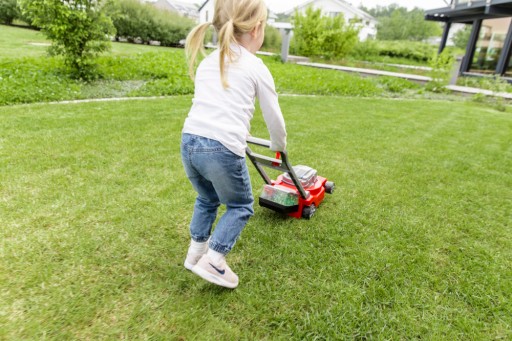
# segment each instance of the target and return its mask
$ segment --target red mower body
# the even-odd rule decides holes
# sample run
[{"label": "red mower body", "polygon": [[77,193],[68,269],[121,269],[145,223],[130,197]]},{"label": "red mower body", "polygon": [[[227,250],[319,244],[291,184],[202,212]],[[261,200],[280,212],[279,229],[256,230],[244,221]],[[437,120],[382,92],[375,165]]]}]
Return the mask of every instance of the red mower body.
[{"label": "red mower body", "polygon": [[[265,184],[259,197],[259,205],[298,219],[303,218],[309,219],[312,217],[323,200],[326,193],[333,193],[335,186],[334,182],[329,181],[325,178],[317,175],[317,171],[310,167],[301,165],[297,166],[292,166],[285,151],[277,152],[276,157],[270,157],[255,153],[248,146],[245,153],[249,158],[265,182]],[[270,148],[270,141],[251,137],[246,142],[261,147]],[[270,168],[285,172],[278,176],[276,180],[272,180],[265,171],[264,168]]]},{"label": "red mower body", "polygon": [[284,174],[281,174],[274,182],[273,180],[273,185],[277,185],[289,188],[295,191],[299,197],[298,204],[295,211],[287,212],[288,215],[295,218],[308,218],[312,216],[320,205],[324,198],[326,190],[325,187],[327,180],[325,177],[317,176],[315,181],[312,186],[304,188],[307,193],[309,193],[309,197],[305,199],[301,197],[299,192],[295,186],[284,181],[283,180]]}]

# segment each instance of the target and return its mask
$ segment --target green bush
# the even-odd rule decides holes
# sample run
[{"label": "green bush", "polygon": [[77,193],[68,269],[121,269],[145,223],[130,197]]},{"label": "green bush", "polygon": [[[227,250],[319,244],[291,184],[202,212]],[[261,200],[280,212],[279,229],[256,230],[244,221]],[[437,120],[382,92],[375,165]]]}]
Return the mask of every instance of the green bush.
[{"label": "green bush", "polygon": [[137,0],[120,0],[111,3],[108,7],[108,13],[112,20],[117,32],[116,39],[124,38],[131,42],[138,41],[148,44],[151,41],[157,41],[164,46],[175,46],[179,44],[181,40],[185,39],[188,33],[195,24],[192,20],[168,11],[158,9],[147,3],[142,3]]},{"label": "green bush", "polygon": [[17,2],[17,0],[0,0],[0,23],[8,24],[8,25],[12,24],[15,19],[19,19],[21,15]]},{"label": "green bush", "polygon": [[425,14],[424,10],[417,8],[415,8],[409,11],[404,7],[396,7],[389,12],[389,15],[380,16],[378,17],[377,34],[377,40],[389,40],[394,41],[398,40],[415,41],[422,41],[434,36],[437,36],[441,34],[441,29],[439,23],[424,20]]},{"label": "green bush", "polygon": [[436,51],[437,47],[426,43],[406,41],[379,41],[379,56],[385,56],[403,58],[409,59],[417,61],[427,61],[431,58],[432,54]]},{"label": "green bush", "polygon": [[390,41],[368,40],[363,42],[358,42],[351,53],[351,56],[364,60],[369,60],[375,57],[386,57],[398,59],[405,59],[417,62],[428,62],[433,54],[436,53],[437,48],[436,46],[421,42],[405,41]]},{"label": "green bush", "polygon": [[430,91],[435,92],[446,92],[447,90],[445,86],[448,85],[451,71],[453,67],[455,61],[454,57],[447,49],[440,54],[436,54],[430,59],[429,63],[432,69],[430,76],[432,80],[426,84],[425,88]]},{"label": "green bush", "polygon": [[350,54],[352,56],[360,60],[369,60],[373,57],[379,55],[379,45],[377,41],[369,39],[365,41],[358,41],[354,46]]},{"label": "green bush", "polygon": [[316,10],[309,6],[303,14],[296,12],[293,20],[294,26],[294,44],[293,42],[294,53],[305,56],[323,56],[329,58],[341,58],[348,54],[354,46],[357,41],[358,30],[353,25],[345,23],[344,17],[342,15],[332,18],[326,16],[322,16],[321,10]]},{"label": "green bush", "polygon": [[23,11],[34,25],[41,28],[46,37],[53,42],[49,50],[51,54],[64,56],[65,64],[69,67],[74,78],[91,79],[96,77],[94,58],[110,48],[109,36],[113,33],[114,29],[110,20],[104,13],[104,8],[100,0],[22,0],[20,4]]},{"label": "green bush", "polygon": [[265,25],[265,37],[262,48],[265,50],[275,52],[280,51],[282,43],[282,38],[280,33],[279,30],[269,25]]}]

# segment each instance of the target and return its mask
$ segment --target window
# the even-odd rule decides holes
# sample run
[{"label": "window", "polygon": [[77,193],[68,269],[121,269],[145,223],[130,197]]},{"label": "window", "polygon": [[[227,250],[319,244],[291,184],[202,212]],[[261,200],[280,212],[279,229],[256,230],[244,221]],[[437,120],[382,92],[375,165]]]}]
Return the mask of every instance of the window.
[{"label": "window", "polygon": [[473,59],[471,64],[470,71],[474,71],[480,73],[495,73],[497,65],[512,18],[501,18],[499,19],[493,19],[483,20],[480,30],[474,53]]}]

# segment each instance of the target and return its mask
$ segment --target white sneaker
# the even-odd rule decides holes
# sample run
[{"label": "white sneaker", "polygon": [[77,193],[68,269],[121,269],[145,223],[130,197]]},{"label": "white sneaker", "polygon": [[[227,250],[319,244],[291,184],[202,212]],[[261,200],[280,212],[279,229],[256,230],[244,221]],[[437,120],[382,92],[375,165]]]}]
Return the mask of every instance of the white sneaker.
[{"label": "white sneaker", "polygon": [[192,272],[196,274],[207,281],[220,286],[233,289],[237,287],[239,281],[238,277],[230,268],[227,264],[225,260],[223,260],[218,264],[214,264],[211,258],[206,254],[202,256],[195,266],[192,268]]},{"label": "white sneaker", "polygon": [[[191,270],[197,264],[200,259],[208,250],[208,242],[206,242],[199,248],[192,245],[191,245],[188,250],[186,260],[185,258],[184,266],[186,269]],[[198,244],[197,242],[196,245]]]}]

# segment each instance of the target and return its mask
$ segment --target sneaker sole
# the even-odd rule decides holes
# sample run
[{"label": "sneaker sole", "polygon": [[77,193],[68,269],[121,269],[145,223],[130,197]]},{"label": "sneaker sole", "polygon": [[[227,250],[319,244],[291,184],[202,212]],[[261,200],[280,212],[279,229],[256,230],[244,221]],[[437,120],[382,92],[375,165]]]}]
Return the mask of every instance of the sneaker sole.
[{"label": "sneaker sole", "polygon": [[200,277],[209,282],[220,286],[232,289],[236,288],[238,285],[238,283],[231,283],[224,280],[199,267],[194,267],[190,270]]},{"label": "sneaker sole", "polygon": [[184,263],[184,267],[188,270],[192,270],[192,269],[194,266],[195,265],[186,261]]}]

